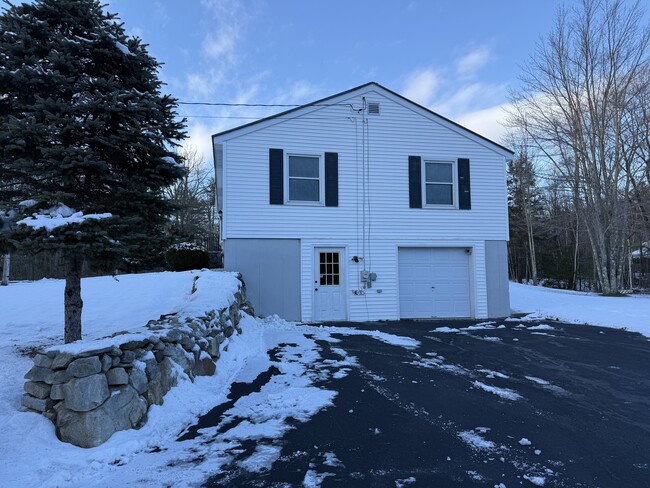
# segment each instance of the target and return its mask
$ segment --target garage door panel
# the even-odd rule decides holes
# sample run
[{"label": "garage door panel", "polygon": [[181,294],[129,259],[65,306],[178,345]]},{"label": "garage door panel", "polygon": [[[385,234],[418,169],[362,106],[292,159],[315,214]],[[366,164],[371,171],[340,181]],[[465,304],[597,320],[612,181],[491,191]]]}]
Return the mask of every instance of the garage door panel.
[{"label": "garage door panel", "polygon": [[400,314],[401,318],[434,318],[467,317],[471,316],[470,300],[469,257],[464,248],[400,248],[398,252],[399,270]]}]

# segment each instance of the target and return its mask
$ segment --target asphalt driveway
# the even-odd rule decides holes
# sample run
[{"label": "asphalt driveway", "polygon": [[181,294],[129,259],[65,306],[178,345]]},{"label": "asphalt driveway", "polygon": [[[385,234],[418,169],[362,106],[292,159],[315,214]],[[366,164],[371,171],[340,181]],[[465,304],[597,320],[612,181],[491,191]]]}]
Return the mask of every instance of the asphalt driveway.
[{"label": "asphalt driveway", "polygon": [[[650,486],[650,341],[641,335],[610,329],[553,322],[499,321],[479,324],[475,321],[434,322],[404,321],[362,324],[352,323],[330,325],[372,329],[417,339],[421,346],[410,350],[360,335],[339,335],[340,343],[319,342],[323,364],[337,357],[336,347],[356,359],[356,365],[344,378],[325,378],[320,386],[338,391],[333,407],[325,408],[284,436],[282,454],[270,471],[251,473],[233,467],[211,478],[206,486],[417,486],[436,487],[459,486],[538,486],[639,487]],[[259,387],[275,373],[272,368],[251,383],[233,385],[231,393],[235,398]],[[268,351],[272,358],[277,358],[277,351]]]}]

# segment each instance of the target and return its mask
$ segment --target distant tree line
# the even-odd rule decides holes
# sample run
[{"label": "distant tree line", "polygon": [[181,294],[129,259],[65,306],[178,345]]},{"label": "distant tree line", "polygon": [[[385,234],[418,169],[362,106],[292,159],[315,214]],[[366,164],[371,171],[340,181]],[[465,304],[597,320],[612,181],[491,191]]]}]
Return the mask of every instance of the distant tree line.
[{"label": "distant tree line", "polygon": [[583,0],[570,8],[560,8],[552,32],[540,41],[521,75],[521,89],[512,95],[511,123],[511,142],[517,155],[508,167],[509,206],[511,234],[509,264],[511,278],[565,288],[594,290],[607,294],[617,294],[628,288],[648,288],[647,249],[650,233],[650,28],[642,23],[646,13],[639,3],[628,4],[621,0]]}]

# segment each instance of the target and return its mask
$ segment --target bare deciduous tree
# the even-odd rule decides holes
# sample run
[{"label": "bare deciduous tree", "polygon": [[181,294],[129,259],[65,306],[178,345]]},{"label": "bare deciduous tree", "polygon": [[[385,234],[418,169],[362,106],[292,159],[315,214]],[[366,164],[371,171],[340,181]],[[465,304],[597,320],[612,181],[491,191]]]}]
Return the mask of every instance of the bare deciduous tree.
[{"label": "bare deciduous tree", "polygon": [[626,243],[629,231],[629,203],[632,184],[630,166],[625,160],[625,154],[636,154],[630,121],[639,105],[639,97],[649,82],[647,75],[649,60],[650,30],[639,23],[644,16],[639,2],[627,7],[622,0],[582,0],[578,6],[570,9],[560,9],[552,32],[542,40],[524,68],[520,92],[513,94],[512,125],[524,130],[573,189],[576,211],[587,232],[591,246],[598,280],[604,294],[614,294],[620,290],[626,258]]},{"label": "bare deciduous tree", "polygon": [[511,232],[515,230],[524,233],[527,251],[530,274],[533,284],[537,287],[538,279],[537,254],[535,248],[535,227],[539,220],[539,194],[536,187],[536,156],[531,150],[527,135],[513,133],[509,139],[509,145],[515,149],[515,158],[508,165],[509,177],[508,181],[510,212],[510,222]]},{"label": "bare deciduous tree", "polygon": [[188,146],[181,150],[179,155],[186,170],[186,176],[176,182],[165,190],[165,195],[175,207],[170,222],[171,232],[182,239],[197,240],[215,232],[214,180],[211,166],[206,163],[203,158],[194,147]]}]

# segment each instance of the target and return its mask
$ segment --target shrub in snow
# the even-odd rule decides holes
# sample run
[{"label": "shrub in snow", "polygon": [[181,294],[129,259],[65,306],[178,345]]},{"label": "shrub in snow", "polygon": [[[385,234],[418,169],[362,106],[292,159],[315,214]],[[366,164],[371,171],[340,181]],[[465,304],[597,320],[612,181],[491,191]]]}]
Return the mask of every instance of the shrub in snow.
[{"label": "shrub in snow", "polygon": [[185,242],[170,247],[165,254],[165,258],[169,269],[173,271],[183,271],[195,269],[200,269],[208,267],[209,254],[194,244]]}]

